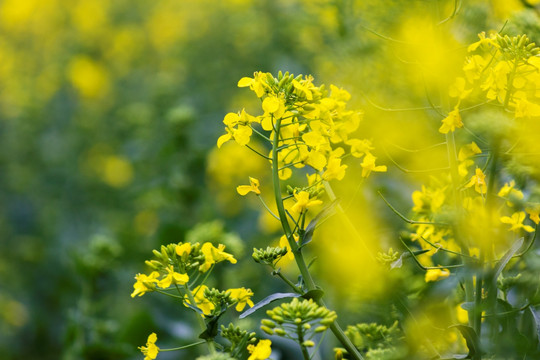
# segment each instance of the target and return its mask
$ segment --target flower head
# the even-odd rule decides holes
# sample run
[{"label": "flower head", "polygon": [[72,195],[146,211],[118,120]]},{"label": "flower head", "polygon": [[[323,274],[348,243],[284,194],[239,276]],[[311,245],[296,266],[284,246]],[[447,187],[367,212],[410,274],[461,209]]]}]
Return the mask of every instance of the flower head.
[{"label": "flower head", "polygon": [[375,161],[376,161],[376,157],[369,153],[367,153],[364,158],[361,164],[362,168],[362,177],[368,177],[369,175],[372,171],[379,172],[385,172],[387,171],[387,167],[383,165],[381,166],[376,166]]},{"label": "flower head", "polygon": [[522,229],[528,232],[533,232],[534,228],[528,225],[524,225],[523,222],[525,219],[525,212],[521,211],[522,212],[516,212],[511,215],[511,217],[505,216],[501,217],[500,220],[503,223],[511,225],[511,226],[508,231],[512,231],[516,232]]},{"label": "flower head", "polygon": [[251,192],[252,192],[258,195],[261,193],[259,189],[259,180],[255,178],[249,177],[250,185],[241,185],[237,187],[237,191],[240,195],[244,196]]},{"label": "flower head", "polygon": [[135,276],[136,282],[133,286],[134,290],[130,297],[141,296],[147,292],[154,291],[155,285],[158,281],[157,279],[160,275],[157,271],[153,271],[149,276],[144,274],[138,274]]},{"label": "flower head", "polygon": [[472,176],[470,182],[464,187],[471,187],[474,185],[476,191],[481,194],[485,194],[487,191],[487,185],[485,181],[485,179],[486,175],[484,174],[480,168],[476,168],[475,173],[476,174]]},{"label": "flower head", "polygon": [[439,132],[445,134],[449,132],[450,131],[454,132],[456,128],[461,128],[463,127],[463,123],[461,119],[461,117],[459,113],[459,108],[455,108],[449,113],[447,117],[442,120],[442,124],[440,128],[439,127]]},{"label": "flower head", "polygon": [[248,345],[248,347],[247,348],[251,355],[249,356],[248,360],[265,360],[269,358],[271,354],[271,340],[263,339],[258,342],[257,345]]},{"label": "flower head", "polygon": [[440,280],[449,277],[450,273],[451,272],[447,269],[428,269],[425,275],[425,281],[428,282],[432,282]]},{"label": "flower head", "polygon": [[145,356],[144,360],[151,360],[156,359],[157,356],[160,349],[154,344],[157,340],[157,336],[155,333],[151,333],[148,337],[147,341],[146,346],[144,346],[138,347]]},{"label": "flower head", "polygon": [[254,294],[251,290],[252,289],[245,289],[243,286],[242,288],[230,289],[228,290],[230,293],[231,298],[237,302],[235,309],[240,312],[241,311],[245,308],[246,304],[253,308],[254,304],[251,298]]},{"label": "flower head", "polygon": [[306,191],[302,191],[293,194],[296,200],[296,203],[292,206],[291,211],[296,213],[300,213],[308,209],[308,208],[322,204],[322,200],[311,200],[310,198],[310,194]]}]

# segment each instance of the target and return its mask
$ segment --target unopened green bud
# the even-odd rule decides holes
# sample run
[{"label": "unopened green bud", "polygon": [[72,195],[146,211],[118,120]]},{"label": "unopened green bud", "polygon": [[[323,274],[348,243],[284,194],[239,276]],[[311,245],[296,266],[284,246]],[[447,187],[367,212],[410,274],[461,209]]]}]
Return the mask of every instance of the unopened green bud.
[{"label": "unopened green bud", "polygon": [[260,321],[262,322],[261,323],[266,326],[272,328],[273,328],[277,325],[274,322],[268,319],[264,319]]},{"label": "unopened green bud", "polygon": [[284,336],[286,335],[286,331],[280,328],[276,328],[275,330],[274,328],[274,333],[279,336]]},{"label": "unopened green bud", "polygon": [[261,330],[268,334],[269,335],[273,335],[274,333],[274,331],[270,328],[266,326],[261,326]]},{"label": "unopened green bud", "polygon": [[317,333],[323,332],[327,330],[327,327],[325,326],[319,326],[313,330]]},{"label": "unopened green bud", "polygon": [[308,341],[305,341],[301,344],[305,347],[311,347],[315,346],[315,343],[312,341],[310,340],[306,340]]}]

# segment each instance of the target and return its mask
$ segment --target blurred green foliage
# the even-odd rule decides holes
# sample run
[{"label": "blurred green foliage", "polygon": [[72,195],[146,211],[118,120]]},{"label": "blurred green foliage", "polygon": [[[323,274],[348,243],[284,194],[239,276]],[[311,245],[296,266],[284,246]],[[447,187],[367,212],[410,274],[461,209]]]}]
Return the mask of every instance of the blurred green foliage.
[{"label": "blurred green foliage", "polygon": [[[313,75],[322,82],[331,81],[348,89],[358,104],[366,108],[366,119],[379,119],[382,112],[359,95],[363,94],[384,107],[426,106],[424,85],[415,80],[415,73],[404,71],[416,58],[399,44],[427,31],[418,20],[429,13],[433,21],[452,15],[455,3],[462,4],[457,14],[447,20],[446,43],[457,46],[475,40],[479,31],[501,28],[506,19],[509,31],[524,32],[538,42],[540,33],[537,8],[514,1],[368,1],[338,0],[296,1],[246,0],[214,1],[42,0],[4,0],[0,2],[0,282],[0,358],[7,359],[123,359],[141,357],[137,349],[151,331],[162,329],[164,342],[193,337],[188,320],[178,319],[166,302],[147,297],[133,301],[130,296],[134,276],[153,247],[183,240],[189,229],[202,222],[224,217],[228,221],[196,227],[189,237],[211,241],[225,235],[224,243],[249,263],[250,247],[269,243],[267,237],[260,237],[254,214],[243,211],[230,212],[210,188],[216,189],[214,177],[207,178],[207,154],[214,148],[224,114],[245,102],[244,93],[234,88],[238,79],[259,70],[275,72],[280,69]],[[244,283],[257,293],[260,287],[278,287],[277,283],[258,283],[259,270],[253,271],[250,263],[237,267],[234,287]],[[408,188],[397,180],[386,186],[407,195]],[[227,268],[219,281],[232,282]],[[224,229],[238,231],[245,244]],[[435,80],[426,82],[426,87],[435,86]],[[388,117],[389,127],[398,120]],[[232,194],[238,183],[230,183]],[[424,143],[419,138],[405,141]],[[528,284],[525,277],[518,284]]]}]

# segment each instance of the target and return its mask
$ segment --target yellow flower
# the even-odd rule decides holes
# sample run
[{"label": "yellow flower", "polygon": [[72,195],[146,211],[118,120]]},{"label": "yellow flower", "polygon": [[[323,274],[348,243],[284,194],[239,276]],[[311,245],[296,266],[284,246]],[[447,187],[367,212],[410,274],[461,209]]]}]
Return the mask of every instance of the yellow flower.
[{"label": "yellow flower", "polygon": [[213,264],[226,260],[234,264],[238,261],[232,255],[227,253],[223,251],[225,249],[225,245],[221,244],[218,245],[218,248],[214,247],[211,242],[207,242],[202,245],[201,250],[205,258],[205,263],[199,266],[199,271],[204,272],[208,271]]},{"label": "yellow flower", "polygon": [[[284,256],[289,260],[294,260],[294,255],[292,252],[292,250],[288,241],[286,235],[282,235],[279,241],[279,247],[284,248],[286,248],[288,251],[286,255]],[[299,239],[299,235],[295,234],[293,234],[293,238],[294,238],[297,243]]]},{"label": "yellow flower", "polygon": [[187,254],[189,255],[191,253],[192,247],[191,243],[187,242],[185,243],[183,243],[176,246],[175,250],[177,255],[180,256],[184,256],[182,255]]},{"label": "yellow flower", "polygon": [[253,192],[258,195],[261,193],[259,189],[259,180],[255,178],[249,177],[250,185],[241,185],[237,187],[237,191],[240,195],[244,196],[251,192]]},{"label": "yellow flower", "polygon": [[160,349],[154,344],[157,340],[157,336],[155,333],[151,333],[148,337],[147,341],[146,346],[144,346],[138,347],[145,356],[144,360],[151,360],[156,359],[157,356]]},{"label": "yellow flower", "polygon": [[266,74],[261,72],[254,72],[254,78],[244,77],[240,79],[238,83],[238,87],[250,87],[250,89],[256,93],[257,97],[261,98],[265,92],[265,88],[269,85],[265,82]]},{"label": "yellow flower", "polygon": [[168,273],[164,278],[157,283],[159,287],[164,289],[168,288],[171,284],[177,284],[182,285],[186,284],[189,280],[189,276],[186,274],[182,274],[175,272],[173,266],[171,265],[166,268],[166,269]]},{"label": "yellow flower", "polygon": [[250,124],[254,122],[259,122],[259,119],[246,113],[244,109],[239,113],[228,113],[224,118],[223,122],[226,126],[226,133],[218,138],[217,143],[218,149],[226,142],[233,139],[240,145],[246,145],[250,142],[250,138],[253,132],[251,128]]},{"label": "yellow flower", "polygon": [[450,273],[451,272],[447,269],[428,269],[425,275],[425,281],[428,282],[432,282],[440,280],[449,277]]},{"label": "yellow flower", "polygon": [[469,144],[462,146],[459,151],[458,158],[459,161],[463,161],[473,156],[482,152],[478,146],[474,141]]},{"label": "yellow flower", "polygon": [[351,139],[346,142],[346,143],[351,146],[351,155],[355,157],[359,158],[366,154],[370,153],[370,151],[374,149],[370,140],[364,139],[365,140],[355,139]]},{"label": "yellow flower", "polygon": [[528,225],[523,225],[523,221],[524,221],[526,215],[525,212],[521,211],[522,212],[515,212],[511,217],[505,216],[501,217],[500,220],[503,223],[511,225],[511,226],[508,231],[513,231],[517,232],[518,230],[522,228],[524,230],[528,232],[533,232],[534,228]]},{"label": "yellow flower", "polygon": [[468,46],[467,50],[468,52],[472,52],[476,50],[479,47],[483,45],[489,45],[493,46],[498,47],[498,46],[492,34],[490,37],[486,38],[486,32],[482,32],[478,34],[478,36],[480,40]]},{"label": "yellow flower", "polygon": [[475,191],[476,191],[481,194],[485,194],[487,191],[487,185],[485,181],[485,175],[480,168],[476,168],[475,173],[476,174],[472,176],[470,182],[464,187],[470,187],[475,186]]},{"label": "yellow flower", "polygon": [[183,298],[188,304],[196,306],[202,311],[204,315],[211,315],[212,311],[215,309],[215,305],[206,298],[205,299],[204,292],[209,288],[205,285],[201,285],[196,287],[193,291],[194,299],[196,304],[192,304],[189,300],[187,295]]},{"label": "yellow flower", "polygon": [[508,206],[513,206],[513,202],[517,200],[522,200],[524,197],[523,193],[519,190],[514,188],[515,186],[515,181],[511,179],[510,183],[505,183],[503,187],[499,190],[498,196],[505,198],[509,201],[506,202]]},{"label": "yellow flower", "polygon": [[297,80],[293,80],[292,83],[297,92],[305,96],[307,100],[313,100],[313,96],[310,87],[314,87],[313,86],[310,81],[306,80],[302,81],[302,83],[298,82]]},{"label": "yellow flower", "polygon": [[458,77],[452,86],[450,87],[449,92],[450,97],[454,97],[456,98],[463,99],[467,97],[472,91],[472,89],[466,89],[466,81],[463,77]]},{"label": "yellow flower", "polygon": [[525,209],[527,213],[528,213],[530,218],[534,223],[538,225],[540,222],[540,207],[538,206],[537,206],[533,208],[527,208]]},{"label": "yellow flower", "polygon": [[301,191],[298,193],[294,192],[294,196],[296,200],[296,203],[291,207],[291,211],[295,213],[300,213],[308,209],[308,208],[322,204],[322,200],[310,200],[310,194],[306,191]]},{"label": "yellow flower", "polygon": [[269,358],[271,354],[271,340],[263,339],[258,342],[257,345],[248,345],[247,349],[250,353],[251,354],[248,359],[249,360],[265,360]]},{"label": "yellow flower", "polygon": [[232,299],[237,301],[236,308],[235,306],[236,311],[241,311],[245,308],[246,304],[253,308],[254,304],[251,298],[254,294],[251,290],[252,289],[245,289],[243,286],[242,288],[230,289],[228,290]]},{"label": "yellow flower", "polygon": [[336,157],[331,157],[328,161],[327,167],[325,172],[323,173],[322,178],[327,181],[329,181],[333,179],[341,180],[345,177],[345,172],[348,166],[346,165],[341,165],[341,159]]},{"label": "yellow flower", "polygon": [[369,153],[367,153],[364,158],[361,164],[362,168],[362,177],[367,177],[372,171],[379,172],[386,172],[388,167],[384,166],[376,166],[375,163],[376,157],[372,155]]},{"label": "yellow flower", "polygon": [[144,274],[138,274],[135,276],[136,282],[133,286],[134,290],[130,297],[141,296],[148,292],[153,291],[155,287],[154,284],[158,282],[157,278],[159,277],[159,272],[155,271],[148,276]]},{"label": "yellow flower", "polygon": [[458,107],[455,107],[448,115],[447,117],[442,120],[442,124],[440,128],[439,127],[439,132],[445,134],[449,132],[450,131],[454,132],[456,128],[461,128],[463,127],[463,123],[460,116]]}]

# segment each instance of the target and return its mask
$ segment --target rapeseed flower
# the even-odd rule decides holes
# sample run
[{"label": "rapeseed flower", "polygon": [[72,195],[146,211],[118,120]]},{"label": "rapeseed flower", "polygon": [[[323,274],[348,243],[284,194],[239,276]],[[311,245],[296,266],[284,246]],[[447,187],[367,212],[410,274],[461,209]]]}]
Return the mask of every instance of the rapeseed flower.
[{"label": "rapeseed flower", "polygon": [[146,346],[144,346],[138,347],[145,356],[144,360],[151,360],[156,359],[157,356],[160,349],[154,344],[157,340],[157,336],[155,333],[151,333],[148,337],[147,341]]},{"label": "rapeseed flower", "polygon": [[134,290],[130,297],[141,296],[147,292],[154,291],[155,285],[158,281],[157,278],[161,275],[157,271],[153,271],[149,276],[142,274],[138,274],[135,276],[136,282],[133,286]]},{"label": "rapeseed flower", "polygon": [[249,177],[250,185],[241,185],[237,187],[237,191],[240,195],[244,196],[251,192],[256,193],[254,194],[260,195],[261,193],[259,189],[260,184],[258,179],[251,177]]},{"label": "rapeseed flower", "polygon": [[248,345],[247,349],[251,355],[249,356],[248,360],[265,360],[269,358],[271,354],[271,340],[263,339],[258,342],[257,345]]},{"label": "rapeseed flower", "polygon": [[500,220],[503,223],[511,225],[511,226],[508,231],[512,231],[516,232],[522,229],[528,232],[534,232],[534,228],[528,225],[524,225],[523,222],[525,220],[525,216],[526,216],[525,212],[521,211],[522,212],[516,212],[511,215],[511,217],[505,216],[501,217]]}]

